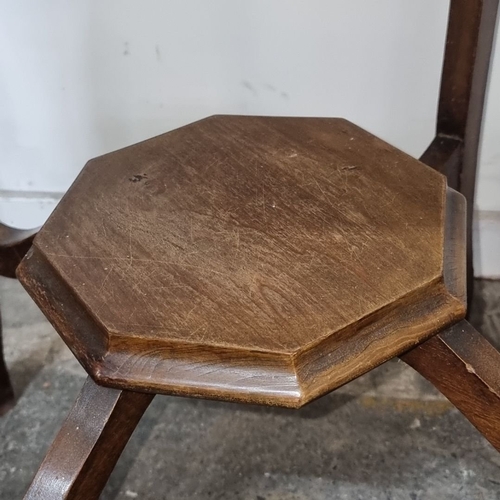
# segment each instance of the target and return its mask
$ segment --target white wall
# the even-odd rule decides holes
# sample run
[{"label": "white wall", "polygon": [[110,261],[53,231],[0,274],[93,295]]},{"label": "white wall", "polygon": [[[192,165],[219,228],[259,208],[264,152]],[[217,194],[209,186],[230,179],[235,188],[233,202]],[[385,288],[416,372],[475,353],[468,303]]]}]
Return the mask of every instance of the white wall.
[{"label": "white wall", "polygon": [[[419,156],[433,136],[448,5],[446,0],[300,0],[195,0],[181,1],[83,0],[79,1],[47,0],[43,2],[0,0],[0,218],[9,223],[25,226],[40,224],[88,159],[215,113],[344,116],[413,155]],[[481,225],[477,268],[480,275],[500,275],[500,260],[495,255],[500,248],[500,205],[500,123],[500,55],[496,60],[491,87],[480,172],[478,206],[489,223]]]}]

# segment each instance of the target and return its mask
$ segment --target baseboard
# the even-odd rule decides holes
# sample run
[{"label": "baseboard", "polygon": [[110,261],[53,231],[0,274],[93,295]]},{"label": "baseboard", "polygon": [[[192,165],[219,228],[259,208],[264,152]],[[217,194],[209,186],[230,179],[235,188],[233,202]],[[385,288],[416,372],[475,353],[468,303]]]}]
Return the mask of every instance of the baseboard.
[{"label": "baseboard", "polygon": [[492,279],[500,279],[500,211],[482,211],[480,210],[475,212],[473,233],[474,253],[474,270],[477,277]]},{"label": "baseboard", "polygon": [[0,221],[5,224],[22,229],[29,229],[41,226],[45,221],[57,204],[64,193],[33,192],[0,190]]},{"label": "baseboard", "polygon": [[[0,191],[0,221],[6,224],[21,228],[30,228],[42,225],[55,207],[62,196],[62,193]],[[475,276],[492,279],[500,279],[500,211],[479,211],[475,212],[474,237],[474,258]]]}]

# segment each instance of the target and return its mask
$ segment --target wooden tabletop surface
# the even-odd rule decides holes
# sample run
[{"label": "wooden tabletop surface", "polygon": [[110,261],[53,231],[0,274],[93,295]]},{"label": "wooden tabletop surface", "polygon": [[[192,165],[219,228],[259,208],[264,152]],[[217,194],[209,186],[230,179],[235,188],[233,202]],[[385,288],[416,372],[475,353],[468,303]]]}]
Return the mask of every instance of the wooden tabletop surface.
[{"label": "wooden tabletop surface", "polygon": [[[406,328],[398,338],[394,329],[387,327],[387,343],[367,354],[368,347],[352,351],[357,366],[346,371],[358,374],[463,314],[464,306],[443,287],[445,225],[447,189],[445,177],[344,119],[215,116],[90,161],[35,239],[35,251],[93,319],[107,339],[101,357],[113,352],[149,352],[152,358],[170,358],[174,347],[244,356],[250,365],[253,357],[268,366],[286,366],[299,381],[301,368],[319,358],[318,346],[330,355],[384,317],[407,310],[433,297],[438,320],[431,325],[421,319],[427,309],[412,314],[419,328]],[[121,378],[117,360],[106,376],[107,384]],[[130,369],[119,384],[135,386]],[[312,386],[322,377],[307,370]],[[20,278],[30,288],[28,273]],[[342,360],[350,357],[351,348],[342,354]],[[329,376],[325,387],[331,388],[333,379]],[[139,388],[149,389],[143,378]],[[365,362],[358,356],[365,351]]]}]

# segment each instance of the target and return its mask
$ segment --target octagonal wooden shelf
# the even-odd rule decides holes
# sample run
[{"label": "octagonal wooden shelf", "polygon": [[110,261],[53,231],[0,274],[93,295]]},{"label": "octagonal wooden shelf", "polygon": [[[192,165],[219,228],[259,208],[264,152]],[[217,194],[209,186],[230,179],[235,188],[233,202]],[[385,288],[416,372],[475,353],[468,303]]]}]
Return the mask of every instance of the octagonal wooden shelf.
[{"label": "octagonal wooden shelf", "polygon": [[90,161],[39,233],[30,252],[18,270],[19,279],[96,382],[117,388],[297,407],[337,387],[420,342],[465,316],[465,208],[462,196],[447,188],[444,176],[343,119],[215,116]]}]

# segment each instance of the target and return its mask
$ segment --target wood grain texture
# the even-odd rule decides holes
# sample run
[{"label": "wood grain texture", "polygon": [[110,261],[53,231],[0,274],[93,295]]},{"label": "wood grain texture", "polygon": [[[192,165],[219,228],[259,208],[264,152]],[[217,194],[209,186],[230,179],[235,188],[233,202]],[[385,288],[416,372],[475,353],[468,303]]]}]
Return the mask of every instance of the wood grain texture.
[{"label": "wood grain texture", "polygon": [[[21,260],[28,250],[32,243],[36,230],[29,231],[19,230],[10,227],[0,223],[0,275],[7,277],[15,277],[15,271]],[[0,415],[5,413],[14,405],[14,393],[4,359],[3,347],[1,315],[0,317]]]},{"label": "wood grain texture", "polygon": [[400,357],[436,386],[468,419],[486,438],[500,452],[500,353],[479,333],[466,321],[461,321]]},{"label": "wood grain texture", "polygon": [[[468,205],[467,218],[468,229],[467,242],[468,267],[467,278],[469,285],[469,296],[472,291],[473,267],[472,225],[477,166],[484,106],[498,11],[499,0],[451,0],[438,111],[436,143],[443,139],[443,153],[453,139],[463,143],[458,155],[454,155],[452,162],[434,164],[423,157],[422,160],[447,175],[449,185],[459,191],[466,197]],[[442,157],[447,155],[438,154],[433,158]]]},{"label": "wood grain texture", "polygon": [[[447,176],[449,184],[465,195],[467,200],[467,273],[468,289],[472,290],[473,271],[472,262],[472,218],[478,153],[487,83],[499,0],[451,0],[450,13],[437,124],[437,136],[420,160]],[[500,354],[467,322],[463,321],[418,346],[401,357],[437,387],[478,429],[496,449],[500,451]]]},{"label": "wood grain texture", "polygon": [[[462,198],[401,153],[340,120],[268,120],[263,128],[233,121],[225,128],[212,119],[207,129],[193,129],[176,145],[162,137],[93,161],[88,165],[19,272],[25,286],[88,371],[100,382],[145,390],[297,406],[326,392],[460,318],[464,312],[464,204]],[[471,223],[478,144],[490,53],[498,0],[452,0],[439,108],[437,136],[421,160],[446,175],[450,186],[461,190],[469,200],[468,218]],[[100,388],[89,380],[31,487],[27,498],[96,498],[138,419],[153,397]],[[467,322],[461,322],[406,353],[403,358],[436,385],[499,450],[499,355]],[[86,426],[83,441],[74,440],[81,421]],[[100,404],[96,424],[85,417]],[[406,212],[401,200],[409,200]]]},{"label": "wood grain texture", "polygon": [[[21,281],[91,375],[102,385],[131,389],[298,407],[407,349],[465,315],[462,289],[450,287],[445,275],[452,273],[445,250],[445,220],[463,229],[461,210],[447,209],[449,193],[443,176],[345,120],[336,119],[215,116],[89,162],[37,237],[32,251],[18,270]],[[459,246],[460,236],[446,243]]]},{"label": "wood grain texture", "polygon": [[49,450],[34,479],[26,495],[24,500],[94,500],[98,498],[126,443],[154,396],[146,394],[136,393],[101,387],[88,378],[79,396]]}]

